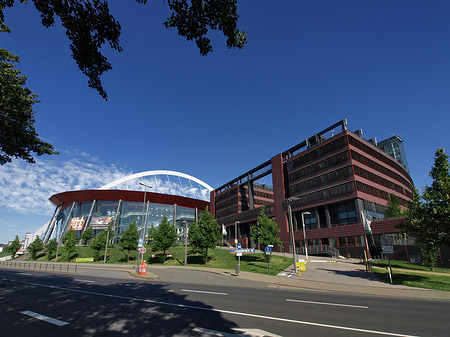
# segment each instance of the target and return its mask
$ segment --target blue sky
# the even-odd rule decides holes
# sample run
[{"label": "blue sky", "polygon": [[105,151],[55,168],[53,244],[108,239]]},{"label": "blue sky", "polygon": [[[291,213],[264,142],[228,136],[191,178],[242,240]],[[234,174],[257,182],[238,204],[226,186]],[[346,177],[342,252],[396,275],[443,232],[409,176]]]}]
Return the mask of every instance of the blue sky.
[{"label": "blue sky", "polygon": [[110,98],[107,102],[87,86],[87,78],[79,71],[70,55],[69,42],[58,22],[48,30],[41,25],[39,15],[31,3],[6,10],[6,22],[12,30],[11,34],[0,34],[0,45],[21,57],[19,68],[28,78],[28,87],[39,96],[41,103],[36,105],[36,128],[42,138],[54,144],[60,155],[39,157],[35,166],[18,161],[0,167],[0,243],[36,230],[51,217],[52,207],[48,199],[53,193],[79,188],[96,188],[123,175],[149,170],[164,169],[187,173],[217,187],[334,123],[347,117],[350,130],[363,129],[365,138],[386,139],[393,133],[404,139],[412,177],[419,189],[430,183],[429,174],[436,149],[442,147],[449,149],[450,63],[450,1],[363,1],[359,0],[275,1],[238,1],[239,27],[247,32],[249,41],[244,50],[227,50],[223,35],[211,33],[214,52],[202,58],[194,42],[187,41],[162,25],[169,13],[164,1],[151,1],[145,6],[132,2],[111,2],[110,10],[122,26],[121,44],[124,50],[121,54],[103,47],[114,69],[101,78]]}]

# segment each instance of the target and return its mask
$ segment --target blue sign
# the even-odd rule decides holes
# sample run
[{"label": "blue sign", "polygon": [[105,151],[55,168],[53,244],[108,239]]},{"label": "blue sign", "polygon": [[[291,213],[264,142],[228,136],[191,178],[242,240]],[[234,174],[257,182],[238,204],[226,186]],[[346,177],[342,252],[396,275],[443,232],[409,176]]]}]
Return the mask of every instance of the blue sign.
[{"label": "blue sign", "polygon": [[256,250],[254,249],[238,249],[234,250],[229,250],[230,255],[231,254],[242,253],[256,253]]},{"label": "blue sign", "polygon": [[241,245],[242,244],[238,243],[237,248],[240,249],[241,249]]},{"label": "blue sign", "polygon": [[138,241],[138,247],[142,247],[143,245],[143,238],[140,238]]},{"label": "blue sign", "polygon": [[272,252],[271,251],[271,247],[267,246],[265,248],[265,252],[268,253]]}]

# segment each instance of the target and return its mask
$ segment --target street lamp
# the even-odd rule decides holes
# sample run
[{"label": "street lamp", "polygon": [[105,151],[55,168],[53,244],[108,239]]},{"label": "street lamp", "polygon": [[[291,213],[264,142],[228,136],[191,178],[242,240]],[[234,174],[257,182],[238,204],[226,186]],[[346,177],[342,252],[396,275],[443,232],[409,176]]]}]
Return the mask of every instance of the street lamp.
[{"label": "street lamp", "polygon": [[288,208],[289,224],[290,228],[291,240],[292,249],[294,266],[294,270],[297,275],[298,270],[297,269],[297,264],[296,266],[297,259],[295,247],[295,243],[293,227],[292,215],[291,202],[291,201],[300,199],[295,197],[291,197],[287,199],[286,198]]},{"label": "street lamp", "polygon": [[235,221],[235,244],[237,249],[238,239],[237,224],[241,222],[239,221]]},{"label": "street lamp", "polygon": [[[142,182],[139,182],[139,186],[140,185],[144,186],[144,195],[143,204],[142,221],[140,238],[144,240],[146,228],[144,230],[144,219],[145,215],[146,193],[146,187],[151,188],[153,187]],[[140,257],[141,259],[140,253],[138,253],[137,266],[137,272],[139,272],[139,271]],[[145,228],[146,226],[146,221],[145,223]]]},{"label": "street lamp", "polygon": [[239,221],[235,221],[235,243],[236,253],[238,260],[238,264],[236,266],[236,275],[239,276],[240,274],[240,252],[237,250],[238,246],[238,241],[237,228],[237,224],[241,222]]},{"label": "street lamp", "polygon": [[311,212],[301,212],[302,218],[303,234],[305,246],[306,258],[307,261],[308,259],[308,244],[306,240],[305,225],[304,216],[305,214],[310,215],[311,213]]}]

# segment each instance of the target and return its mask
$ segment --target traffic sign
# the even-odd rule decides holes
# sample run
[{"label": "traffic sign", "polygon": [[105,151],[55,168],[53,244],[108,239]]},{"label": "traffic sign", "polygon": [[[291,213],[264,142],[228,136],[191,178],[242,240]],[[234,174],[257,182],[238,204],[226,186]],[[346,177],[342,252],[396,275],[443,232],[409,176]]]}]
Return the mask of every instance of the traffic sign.
[{"label": "traffic sign", "polygon": [[265,252],[269,254],[270,254],[272,249],[271,248],[270,246],[266,246],[265,248]]},{"label": "traffic sign", "polygon": [[138,247],[143,247],[143,238],[140,238],[138,241]]},{"label": "traffic sign", "polygon": [[237,248],[239,249],[243,248],[242,247],[240,243],[238,243]]},{"label": "traffic sign", "polygon": [[238,252],[237,254],[236,252],[236,256],[239,256],[237,257],[242,256],[242,252]]},{"label": "traffic sign", "polygon": [[146,252],[146,248],[144,247],[142,247],[139,249],[140,253],[144,254]]}]

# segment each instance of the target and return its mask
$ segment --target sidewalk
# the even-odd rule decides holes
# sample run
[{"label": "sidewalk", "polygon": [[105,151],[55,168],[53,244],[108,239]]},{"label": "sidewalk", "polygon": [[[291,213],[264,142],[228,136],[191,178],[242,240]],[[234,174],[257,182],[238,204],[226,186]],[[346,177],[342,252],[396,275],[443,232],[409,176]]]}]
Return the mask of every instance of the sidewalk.
[{"label": "sidewalk", "polygon": [[[143,279],[150,281],[159,279],[158,269],[175,269],[180,270],[187,269],[216,274],[222,277],[243,279],[258,282],[266,283],[268,287],[284,289],[290,288],[307,289],[313,291],[325,291],[340,292],[378,296],[405,297],[414,298],[444,300],[450,300],[450,292],[416,288],[398,285],[393,285],[380,281],[371,273],[366,273],[363,265],[357,260],[339,260],[326,258],[310,257],[306,267],[306,272],[301,272],[301,276],[294,273],[293,266],[275,276],[247,272],[241,271],[238,277],[234,270],[202,267],[166,266],[159,266],[149,265],[147,276],[136,275],[136,265],[93,264],[91,263],[63,264],[62,272],[73,273],[77,270],[96,270],[117,271],[126,273],[131,277]],[[39,271],[41,268],[29,268],[31,263],[27,262],[28,268],[24,265],[22,268]],[[4,263],[0,263],[0,268],[8,268]],[[21,268],[20,266],[11,266],[11,268]],[[55,265],[54,262],[48,265]]]}]

